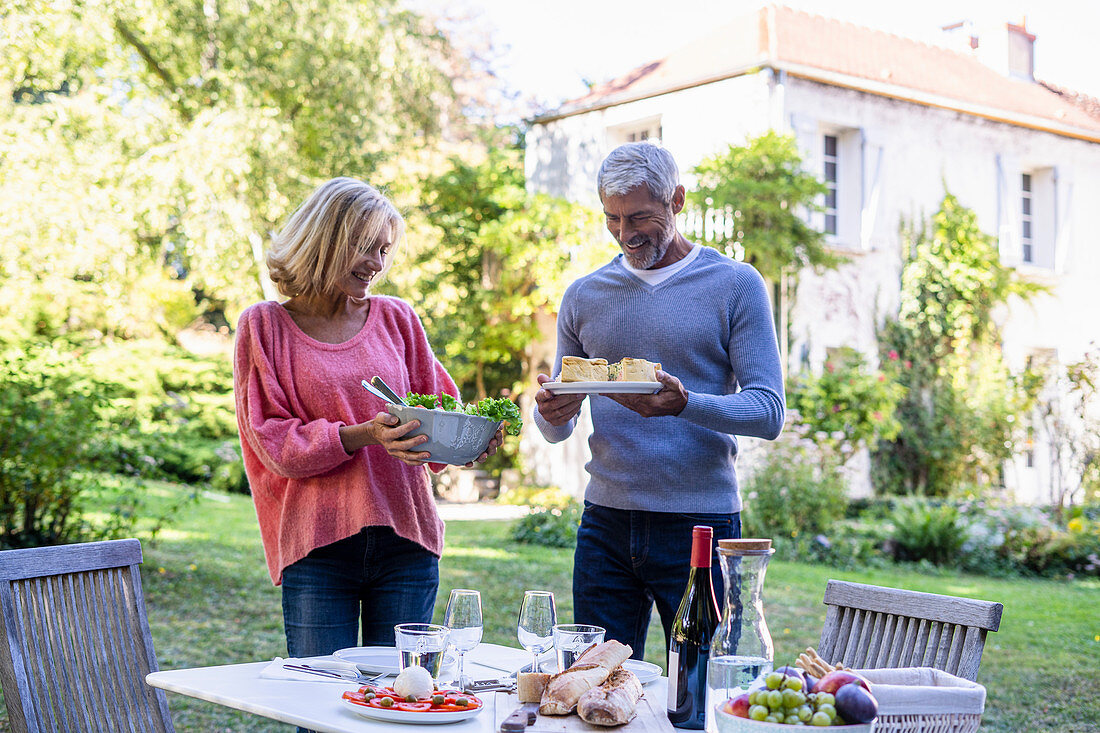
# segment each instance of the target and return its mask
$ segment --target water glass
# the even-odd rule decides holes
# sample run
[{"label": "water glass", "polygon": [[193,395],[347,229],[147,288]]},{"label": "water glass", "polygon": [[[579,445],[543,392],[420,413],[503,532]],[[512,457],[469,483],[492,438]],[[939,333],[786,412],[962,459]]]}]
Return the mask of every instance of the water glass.
[{"label": "water glass", "polygon": [[419,666],[428,669],[434,679],[438,679],[447,647],[448,628],[442,625],[418,623],[407,623],[395,625],[395,638],[400,657],[400,666],[402,670],[411,666]]},{"label": "water glass", "polygon": [[458,652],[457,685],[464,690],[465,682],[463,672],[464,653],[473,649],[480,643],[483,632],[483,618],[480,593],[476,590],[452,589],[444,617],[444,625],[449,627],[448,644]]},{"label": "water glass", "polygon": [[572,666],[577,658],[594,645],[604,642],[605,628],[593,625],[577,624],[558,624],[553,627],[553,642],[556,652],[558,672],[562,672]]},{"label": "water glass", "polygon": [[539,671],[538,655],[553,647],[553,629],[556,623],[556,611],[553,594],[545,591],[526,591],[520,609],[517,627],[517,635],[520,645],[533,655],[532,671]]}]

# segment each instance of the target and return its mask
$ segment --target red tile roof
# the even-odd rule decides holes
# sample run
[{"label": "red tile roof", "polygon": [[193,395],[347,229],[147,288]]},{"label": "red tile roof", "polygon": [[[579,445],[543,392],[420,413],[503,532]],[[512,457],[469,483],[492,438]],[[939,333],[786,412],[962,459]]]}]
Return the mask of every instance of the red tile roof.
[{"label": "red tile roof", "polygon": [[692,87],[770,67],[798,77],[966,113],[1100,142],[1100,115],[1070,91],[1003,75],[971,55],[880,31],[779,6],[768,6],[737,22],[727,25],[667,56],[593,88],[588,94],[538,118],[548,120]]}]

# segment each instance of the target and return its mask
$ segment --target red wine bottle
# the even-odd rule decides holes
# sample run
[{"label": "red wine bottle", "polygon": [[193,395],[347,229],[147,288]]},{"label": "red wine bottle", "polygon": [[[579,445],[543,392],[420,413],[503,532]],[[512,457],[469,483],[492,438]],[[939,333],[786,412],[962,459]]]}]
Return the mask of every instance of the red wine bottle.
[{"label": "red wine bottle", "polygon": [[680,728],[703,729],[705,720],[706,678],[711,639],[719,618],[718,607],[710,573],[713,529],[707,526],[694,526],[693,531],[690,570],[686,589],[672,624],[668,660],[668,686],[667,715],[673,725]]}]

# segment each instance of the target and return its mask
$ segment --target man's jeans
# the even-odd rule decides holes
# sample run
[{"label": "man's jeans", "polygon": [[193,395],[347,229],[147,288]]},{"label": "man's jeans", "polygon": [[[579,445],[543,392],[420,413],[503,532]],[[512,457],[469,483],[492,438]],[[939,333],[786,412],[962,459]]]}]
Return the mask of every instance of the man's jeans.
[{"label": "man's jeans", "polygon": [[[687,585],[693,525],[707,525],[714,529],[714,549],[718,539],[740,538],[740,514],[673,513],[619,510],[586,502],[577,540],[573,577],[574,619],[576,623],[595,624],[607,629],[606,637],[631,645],[635,659],[642,659],[654,601],[664,628],[666,649],[673,619]],[[712,578],[719,605],[724,601],[722,579],[716,551],[712,549]]]},{"label": "man's jeans", "polygon": [[288,654],[293,657],[325,655],[342,648],[359,646],[360,617],[363,646],[393,646],[395,642],[394,624],[409,622],[431,622],[438,585],[438,558],[416,543],[398,537],[390,527],[367,527],[352,536],[312,551],[308,556],[286,568],[283,575],[282,600]]}]

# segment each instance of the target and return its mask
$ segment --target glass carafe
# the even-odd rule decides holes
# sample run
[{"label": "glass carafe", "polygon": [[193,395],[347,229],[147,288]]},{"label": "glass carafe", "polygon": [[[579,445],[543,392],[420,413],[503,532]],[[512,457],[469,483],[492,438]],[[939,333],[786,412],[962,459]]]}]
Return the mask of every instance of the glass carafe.
[{"label": "glass carafe", "polygon": [[756,677],[773,669],[774,647],[763,612],[762,591],[767,565],[774,551],[770,539],[726,539],[718,541],[718,553],[724,580],[724,602],[722,616],[712,638],[707,678],[707,704],[706,727],[708,731],[716,731],[714,707],[745,690]]}]

